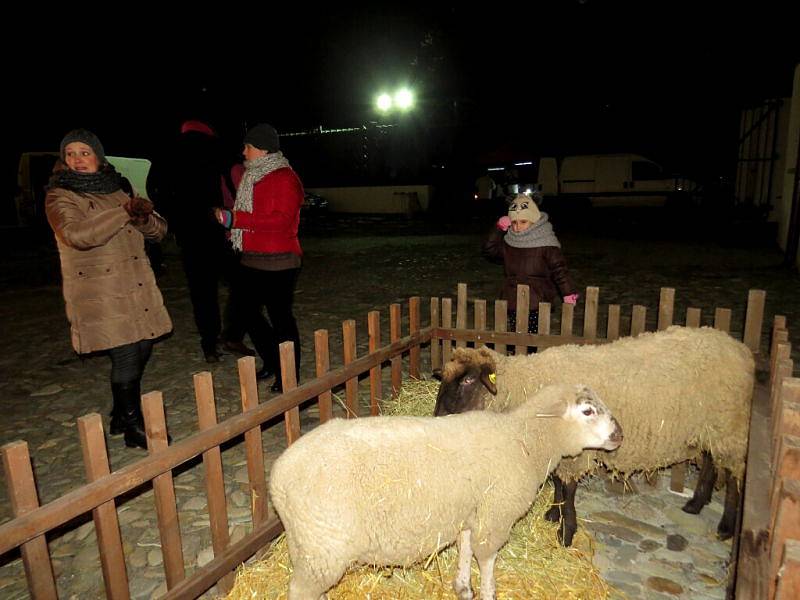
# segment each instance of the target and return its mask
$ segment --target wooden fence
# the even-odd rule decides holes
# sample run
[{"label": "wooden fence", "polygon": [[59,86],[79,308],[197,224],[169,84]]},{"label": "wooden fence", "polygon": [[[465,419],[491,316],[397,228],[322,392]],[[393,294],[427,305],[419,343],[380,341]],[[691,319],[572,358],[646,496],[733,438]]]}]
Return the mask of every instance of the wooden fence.
[{"label": "wooden fence", "polygon": [[[410,377],[421,376],[421,347],[429,344],[431,369],[448,360],[453,347],[487,343],[504,353],[510,344],[518,352],[568,343],[603,343],[627,334],[636,335],[646,330],[647,308],[636,304],[624,319],[620,305],[608,305],[605,337],[598,332],[599,289],[589,286],[584,297],[582,333],[574,335],[575,306],[563,304],[556,334],[550,304],[540,303],[538,332],[526,332],[530,298],[527,287],[519,286],[517,304],[517,332],[507,332],[507,302],[494,302],[494,330],[487,328],[487,302],[479,299],[472,302],[473,327],[469,327],[467,285],[458,284],[454,328],[452,298],[431,298],[429,327],[421,327],[420,297],[408,299],[408,335],[402,336],[402,305],[392,304],[389,311],[389,345],[381,344],[381,322],[378,310],[368,313],[368,355],[357,357],[355,320],[343,321],[342,367],[331,371],[328,331],[315,331],[316,378],[297,387],[292,343],[280,345],[284,394],[260,404],[253,357],[238,360],[243,413],[217,424],[211,373],[194,375],[199,432],[168,446],[161,392],[151,392],[142,397],[149,456],[110,473],[101,417],[95,413],[78,418],[78,428],[88,483],[40,507],[27,445],[21,440],[0,447],[14,519],[0,526],[0,556],[19,547],[33,600],[57,598],[56,584],[45,534],[91,511],[95,526],[107,599],[129,599],[129,587],[115,500],[148,482],[152,483],[168,592],[163,598],[195,598],[217,584],[221,591],[229,590],[235,568],[283,531],[280,521],[269,511],[261,425],[283,414],[287,446],[300,437],[299,405],[311,401],[318,402],[320,423],[333,417],[332,392],[344,384],[346,417],[358,417],[361,411],[359,399],[360,377],[369,378],[369,414],[377,414],[383,393],[383,370],[387,364],[392,395],[401,388],[404,360]],[[747,474],[738,548],[737,598],[797,598],[800,574],[800,380],[793,378],[785,317],[775,317],[768,357],[761,354],[765,292],[751,289],[741,331],[743,340],[756,354],[762,367],[769,368],[769,382],[756,386]],[[202,454],[214,559],[189,575],[185,573],[172,470]],[[243,434],[251,499],[252,531],[236,543],[230,543],[220,446]],[[661,330],[674,323],[674,288],[662,288],[655,327]],[[731,309],[716,308],[712,325],[731,332]],[[695,328],[703,323],[700,309],[687,308],[684,324]],[[684,465],[672,468],[672,489],[683,490]]]}]

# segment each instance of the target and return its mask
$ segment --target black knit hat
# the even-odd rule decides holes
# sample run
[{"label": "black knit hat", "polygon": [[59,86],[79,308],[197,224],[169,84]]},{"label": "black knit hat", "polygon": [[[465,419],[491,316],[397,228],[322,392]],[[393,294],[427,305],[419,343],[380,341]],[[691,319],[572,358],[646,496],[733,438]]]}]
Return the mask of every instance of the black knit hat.
[{"label": "black knit hat", "polygon": [[80,142],[90,146],[96,155],[101,165],[106,163],[104,148],[98,137],[93,133],[85,129],[74,129],[65,135],[60,144],[60,155],[62,160],[65,160],[65,147],[71,143]]},{"label": "black knit hat", "polygon": [[280,150],[280,146],[278,134],[274,127],[265,123],[261,123],[249,129],[244,138],[244,143],[249,144],[256,148],[270,152],[276,152]]}]

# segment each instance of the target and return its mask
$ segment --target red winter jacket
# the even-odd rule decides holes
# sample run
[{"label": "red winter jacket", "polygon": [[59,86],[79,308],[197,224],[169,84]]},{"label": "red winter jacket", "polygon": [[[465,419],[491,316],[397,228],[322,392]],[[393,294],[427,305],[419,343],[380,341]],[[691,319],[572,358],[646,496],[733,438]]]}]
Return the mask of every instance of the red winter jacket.
[{"label": "red winter jacket", "polygon": [[304,198],[303,186],[298,176],[289,166],[270,172],[254,185],[253,196],[253,213],[234,211],[233,226],[243,230],[242,241],[242,250],[246,252],[270,254],[290,252],[302,257],[302,251],[297,237],[298,231],[300,208]]}]

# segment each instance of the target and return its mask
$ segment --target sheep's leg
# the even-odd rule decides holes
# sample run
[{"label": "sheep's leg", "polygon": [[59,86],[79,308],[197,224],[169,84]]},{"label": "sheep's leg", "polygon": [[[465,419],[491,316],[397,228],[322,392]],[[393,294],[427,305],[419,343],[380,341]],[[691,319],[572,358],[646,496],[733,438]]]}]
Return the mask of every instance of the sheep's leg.
[{"label": "sheep's leg", "polygon": [[717,534],[720,540],[726,540],[732,537],[735,531],[738,511],[739,511],[740,497],[738,482],[729,469],[725,469],[726,483],[726,495],[723,515],[717,529]]},{"label": "sheep's leg", "polygon": [[554,497],[553,504],[549,510],[545,513],[544,518],[549,521],[554,522],[560,522],[562,514],[561,508],[564,500],[564,485],[562,480],[556,475],[552,473],[551,477],[554,487]]},{"label": "sheep's leg", "polygon": [[288,591],[288,600],[326,600],[328,595],[324,593],[327,588],[322,588],[314,579],[301,576],[294,572],[290,581]]},{"label": "sheep's leg", "polygon": [[506,542],[490,538],[480,543],[474,545],[473,550],[479,566],[481,584],[480,588],[481,596],[481,600],[496,600],[496,586],[494,572],[494,567],[498,549]]},{"label": "sheep's leg", "polygon": [[703,507],[710,502],[712,496],[716,475],[713,458],[710,452],[705,451],[702,453],[703,459],[696,487],[692,498],[683,506],[682,510],[691,514],[699,514]]},{"label": "sheep's leg", "polygon": [[562,516],[561,525],[558,532],[558,537],[563,546],[567,547],[571,546],[574,535],[577,530],[577,520],[575,506],[575,497],[578,483],[576,479],[563,484],[563,503],[561,509]]},{"label": "sheep's leg", "polygon": [[347,564],[339,561],[324,564],[320,561],[318,568],[312,570],[307,562],[294,558],[298,555],[292,552],[290,543],[290,554],[294,568],[288,590],[288,600],[327,600],[328,596],[325,592],[336,584],[341,578],[346,570]]},{"label": "sheep's leg", "polygon": [[461,531],[458,538],[458,548],[459,552],[458,561],[458,572],[452,584],[458,600],[472,600],[474,596],[471,586],[471,563],[473,554],[471,544],[471,530],[467,529]]}]

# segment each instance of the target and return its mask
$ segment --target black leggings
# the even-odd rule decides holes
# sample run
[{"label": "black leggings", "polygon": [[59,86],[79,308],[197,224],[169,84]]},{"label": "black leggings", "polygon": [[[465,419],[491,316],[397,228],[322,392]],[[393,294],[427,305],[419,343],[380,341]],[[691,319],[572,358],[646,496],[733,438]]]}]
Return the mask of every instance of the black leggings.
[{"label": "black leggings", "polygon": [[111,383],[128,383],[140,381],[147,363],[151,354],[153,344],[152,340],[147,339],[109,349],[108,352],[112,362],[111,377]]}]

